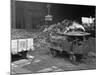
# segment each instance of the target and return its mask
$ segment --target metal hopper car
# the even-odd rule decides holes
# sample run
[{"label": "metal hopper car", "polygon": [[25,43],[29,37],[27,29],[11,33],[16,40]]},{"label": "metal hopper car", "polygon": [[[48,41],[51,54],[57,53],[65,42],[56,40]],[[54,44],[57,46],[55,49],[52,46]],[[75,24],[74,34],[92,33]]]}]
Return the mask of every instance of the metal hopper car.
[{"label": "metal hopper car", "polygon": [[76,62],[77,57],[75,55],[79,54],[82,55],[86,55],[88,53],[89,49],[90,46],[89,41],[87,37],[87,36],[91,34],[84,32],[69,32],[67,33],[53,33],[55,34],[51,33],[50,35],[49,42],[49,47],[51,55],[55,57],[56,56],[63,53],[64,52],[65,52],[69,55],[69,59],[73,62]]}]

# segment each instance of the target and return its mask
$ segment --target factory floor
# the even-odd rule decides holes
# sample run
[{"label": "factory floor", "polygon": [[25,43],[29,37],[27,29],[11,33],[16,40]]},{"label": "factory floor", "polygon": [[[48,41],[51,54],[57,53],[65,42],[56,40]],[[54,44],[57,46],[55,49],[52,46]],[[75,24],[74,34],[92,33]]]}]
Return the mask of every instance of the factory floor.
[{"label": "factory floor", "polygon": [[[60,72],[64,71],[68,71],[83,70],[87,70],[96,69],[96,58],[94,57],[88,57],[87,59],[83,59],[78,63],[80,64],[74,64],[69,61],[67,56],[59,55],[61,56],[56,57],[52,57],[50,54],[48,49],[47,48],[41,49],[42,48],[38,49],[37,49],[31,52],[28,52],[29,55],[34,56],[33,60],[31,63],[30,60],[26,59],[22,59],[11,63],[12,67],[11,65],[11,74],[13,75],[17,74],[16,75],[21,74],[25,74],[36,73],[53,72],[60,71],[58,72],[62,71]],[[38,33],[28,32],[24,30],[19,30],[19,29],[17,30],[13,30],[12,35],[12,39],[24,38],[31,37],[36,37],[36,34]]]},{"label": "factory floor", "polygon": [[11,66],[11,70],[12,74],[18,74],[16,75],[21,74],[25,74],[36,73],[40,73],[44,72],[42,73],[49,72],[55,72],[60,71],[58,72],[62,71],[60,72],[64,71],[68,71],[83,70],[87,70],[96,69],[96,61],[94,57],[90,58],[90,57],[86,59],[82,59],[82,61],[77,64],[74,64],[69,61],[67,56],[63,56],[53,57],[50,55],[49,50],[45,49],[40,49],[42,50],[36,50],[32,52],[27,53],[30,54],[32,56],[34,56],[34,58],[32,62],[29,61],[31,60],[23,59],[12,63],[15,65]]}]

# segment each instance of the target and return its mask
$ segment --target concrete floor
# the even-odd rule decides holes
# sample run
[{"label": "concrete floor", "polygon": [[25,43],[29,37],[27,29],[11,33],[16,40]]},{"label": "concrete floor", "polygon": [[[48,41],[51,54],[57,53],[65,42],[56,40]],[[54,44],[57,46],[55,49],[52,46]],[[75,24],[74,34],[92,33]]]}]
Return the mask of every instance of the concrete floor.
[{"label": "concrete floor", "polygon": [[53,57],[50,55],[48,50],[46,49],[41,49],[39,50],[40,49],[36,50],[33,52],[31,52],[27,53],[33,56],[35,56],[34,60],[30,63],[30,61],[28,60],[19,61],[19,62],[23,62],[18,64],[17,63],[17,67],[13,67],[12,65],[12,73],[15,74],[21,74],[26,73],[24,74],[30,73],[34,73],[49,72],[63,71],[67,71],[82,70],[86,70],[95,69],[96,67],[95,58],[92,58],[86,59],[78,64],[78,65],[71,63],[66,56],[64,58],[63,56]]},{"label": "concrete floor", "polygon": [[[52,57],[50,54],[48,49],[36,49],[36,50],[32,52],[28,52],[29,55],[35,56],[34,60],[30,63],[30,61],[26,59],[23,60],[23,59],[19,61],[13,63],[13,64],[17,64],[16,65],[11,66],[11,70],[12,74],[18,74],[16,75],[20,74],[24,74],[35,73],[48,72],[63,71],[68,71],[81,70],[85,70],[96,69],[96,59],[94,58],[90,58],[90,57],[87,59],[82,59],[82,60],[78,65],[74,64],[69,61],[67,56],[61,56],[63,55],[56,57]],[[22,30],[14,30],[12,33],[12,39],[21,38],[19,37],[24,38],[26,37],[24,36],[31,37],[35,37],[33,36],[37,37],[36,36],[33,32],[29,32]],[[25,33],[26,32],[28,33]]]}]

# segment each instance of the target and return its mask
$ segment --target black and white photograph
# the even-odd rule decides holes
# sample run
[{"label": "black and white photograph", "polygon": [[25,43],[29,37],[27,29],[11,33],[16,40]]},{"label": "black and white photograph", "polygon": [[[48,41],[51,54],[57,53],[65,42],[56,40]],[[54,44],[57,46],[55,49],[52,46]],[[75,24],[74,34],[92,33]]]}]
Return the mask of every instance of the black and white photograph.
[{"label": "black and white photograph", "polygon": [[96,68],[96,6],[94,5],[70,4],[64,3],[40,2],[36,1],[29,1],[11,0],[11,43],[10,41],[11,45],[10,53],[11,57],[10,56],[11,62],[10,60],[11,68],[11,75],[29,74],[42,73],[61,72],[87,70],[95,70]]}]

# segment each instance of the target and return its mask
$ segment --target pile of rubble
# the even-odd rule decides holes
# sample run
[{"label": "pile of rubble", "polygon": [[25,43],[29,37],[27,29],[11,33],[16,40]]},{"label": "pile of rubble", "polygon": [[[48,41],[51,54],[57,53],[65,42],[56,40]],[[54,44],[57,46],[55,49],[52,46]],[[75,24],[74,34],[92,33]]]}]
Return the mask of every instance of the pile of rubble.
[{"label": "pile of rubble", "polygon": [[84,27],[78,23],[70,20],[65,20],[61,22],[56,23],[58,24],[53,24],[48,27],[44,28],[44,30],[38,35],[39,36],[35,38],[35,42],[37,43],[35,43],[37,47],[43,48],[41,47],[47,47],[48,43],[47,45],[47,41],[49,41],[48,38],[50,37],[50,33],[55,32],[59,32],[66,33],[74,30],[75,32],[75,30],[78,31],[85,31]]},{"label": "pile of rubble", "polygon": [[24,29],[12,29],[11,32],[11,39],[20,39],[33,38],[35,37],[37,33],[36,33],[32,31],[28,31]]},{"label": "pile of rubble", "polygon": [[54,24],[50,26],[47,28],[45,28],[43,32],[51,31],[56,30],[60,30],[61,32],[65,32],[63,31],[67,32],[73,30],[78,30],[78,29],[82,31],[85,31],[84,27],[80,24],[76,22],[68,20],[65,20],[60,23],[59,21],[57,24]]}]

